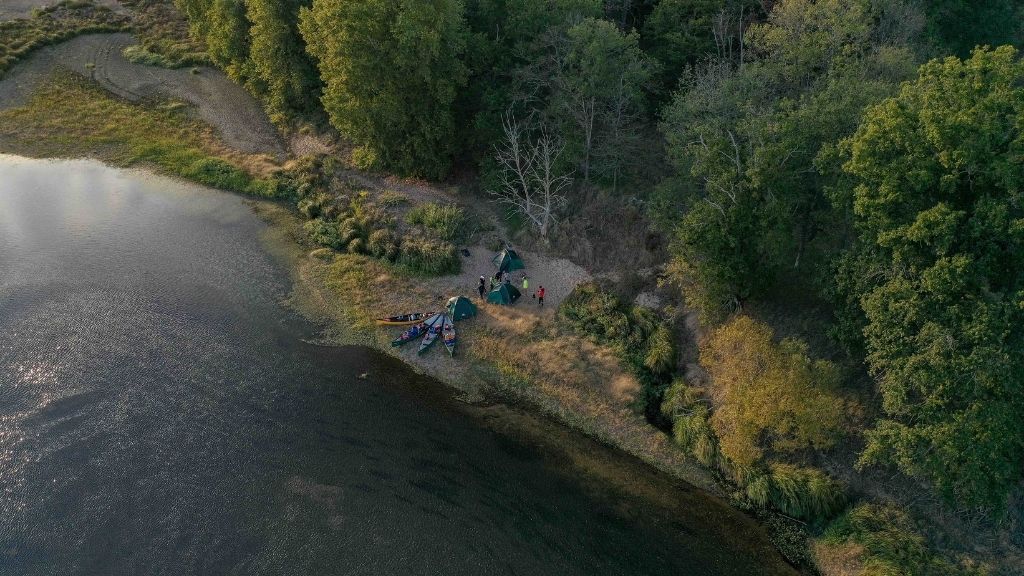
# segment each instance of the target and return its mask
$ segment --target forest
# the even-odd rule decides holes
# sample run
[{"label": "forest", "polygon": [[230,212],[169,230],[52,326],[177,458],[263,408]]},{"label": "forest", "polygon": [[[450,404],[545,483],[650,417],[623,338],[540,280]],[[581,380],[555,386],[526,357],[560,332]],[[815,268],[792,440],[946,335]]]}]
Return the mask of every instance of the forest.
[{"label": "forest", "polygon": [[[1024,3],[1003,0],[175,0],[211,60],[262,100],[273,121],[284,130],[334,130],[351,145],[351,162],[360,168],[461,185],[502,210],[542,247],[578,257],[573,237],[591,235],[591,251],[609,243],[640,247],[608,265],[626,269],[640,261],[658,267],[660,284],[680,299],[651,332],[651,351],[634,362],[646,377],[645,411],[683,449],[734,486],[737,506],[775,511],[815,542],[791,546],[786,556],[832,574],[852,545],[861,551],[863,574],[985,574],[944,527],[1007,535],[1012,547],[1024,546],[1024,168]],[[592,285],[566,302],[562,315],[576,325],[618,311],[626,328],[607,328],[605,340],[627,348],[629,322],[647,322]],[[696,330],[685,329],[685,317],[697,317]],[[622,222],[604,232],[603,220]]]}]

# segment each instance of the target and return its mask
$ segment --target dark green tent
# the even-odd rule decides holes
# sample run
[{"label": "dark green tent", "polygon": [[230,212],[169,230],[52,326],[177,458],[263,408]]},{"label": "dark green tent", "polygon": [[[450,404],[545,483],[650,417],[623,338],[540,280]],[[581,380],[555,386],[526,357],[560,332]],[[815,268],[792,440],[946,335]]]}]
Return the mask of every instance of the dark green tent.
[{"label": "dark green tent", "polygon": [[510,248],[506,248],[496,255],[492,261],[499,270],[505,272],[510,272],[526,268],[522,260],[514,250]]},{"label": "dark green tent", "polygon": [[476,315],[478,309],[468,298],[461,296],[450,298],[447,304],[447,312],[454,322],[460,320]]},{"label": "dark green tent", "polygon": [[510,305],[521,297],[521,293],[514,286],[505,283],[501,283],[487,294],[487,301],[495,304]]}]

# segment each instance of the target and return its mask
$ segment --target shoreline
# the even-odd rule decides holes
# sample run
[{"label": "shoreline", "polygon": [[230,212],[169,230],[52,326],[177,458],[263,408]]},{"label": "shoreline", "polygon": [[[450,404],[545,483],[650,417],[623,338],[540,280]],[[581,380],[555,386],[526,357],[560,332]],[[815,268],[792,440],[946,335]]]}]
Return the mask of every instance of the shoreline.
[{"label": "shoreline", "polygon": [[[526,301],[515,307],[481,307],[486,313],[460,325],[460,344],[456,359],[437,362],[389,345],[392,334],[373,325],[372,318],[389,310],[400,311],[443,305],[448,297],[460,293],[473,297],[471,286],[453,286],[459,277],[417,278],[411,280],[423,284],[405,294],[394,294],[384,307],[379,294],[388,288],[403,292],[410,287],[410,277],[376,260],[310,245],[294,206],[213,185],[250,201],[258,216],[268,224],[268,241],[293,278],[293,292],[287,304],[303,316],[325,328],[324,343],[365,345],[379,350],[456,391],[460,400],[469,403],[485,401],[489,395],[580,434],[722,501],[725,506],[753,522],[784,563],[768,522],[735,506],[728,498],[728,486],[673,444],[672,438],[652,426],[630,406],[629,396],[639,386],[610,350],[558,329],[552,317],[558,301],[552,301],[543,315],[525,311]],[[204,186],[164,157],[174,158],[179,141],[162,144],[170,151],[163,156],[139,156],[131,147],[146,148],[149,133],[115,134],[90,142],[91,135],[108,130],[106,124],[90,125],[88,120],[95,107],[65,117],[84,138],[72,139],[58,133],[42,139],[33,137],[61,124],[61,114],[44,105],[45,121],[26,113],[6,137],[0,132],[0,149],[27,157],[58,159],[89,158],[122,168],[142,168]],[[226,159],[240,168],[254,167],[249,157],[228,147],[209,127],[188,115],[160,104],[131,103],[81,79],[64,85],[83,92],[87,105],[104,103],[117,114],[155,114],[153,130],[175,127],[179,130],[203,130],[186,144],[194,154]],[[572,356],[552,378],[542,368],[515,366],[516,362],[529,364],[539,350],[555,356]],[[361,188],[378,187],[378,192],[396,187],[361,174]],[[528,265],[554,259],[528,253]],[[526,351],[508,349],[509,342],[532,346]],[[13,112],[41,106],[31,99]],[[459,201],[444,192],[432,190],[448,201]],[[505,334],[504,326],[513,327],[515,334]],[[61,79],[53,75],[44,88]]]},{"label": "shoreline", "polygon": [[[285,304],[304,317],[325,329],[322,343],[328,345],[360,345],[372,348],[402,362],[416,372],[429,376],[456,392],[459,400],[471,404],[494,401],[534,412],[640,461],[651,468],[721,499],[729,495],[709,472],[690,460],[679,450],[676,455],[661,459],[647,457],[640,451],[635,451],[609,431],[598,429],[597,424],[588,427],[569,409],[545,402],[539,395],[512,385],[502,386],[496,368],[478,359],[461,356],[451,361],[460,363],[452,371],[423,362],[414,361],[400,349],[390,346],[387,329],[367,328],[347,315],[346,307],[329,304],[331,289],[325,285],[323,275],[332,262],[320,260],[314,254],[320,249],[303,245],[304,239],[300,236],[302,221],[293,211],[276,202],[250,199],[250,207],[268,227],[264,243],[266,249],[279,260],[292,276],[293,292]],[[460,322],[460,329],[468,328],[475,319]],[[652,435],[662,433],[651,428]],[[343,328],[346,323],[357,327]]]}]

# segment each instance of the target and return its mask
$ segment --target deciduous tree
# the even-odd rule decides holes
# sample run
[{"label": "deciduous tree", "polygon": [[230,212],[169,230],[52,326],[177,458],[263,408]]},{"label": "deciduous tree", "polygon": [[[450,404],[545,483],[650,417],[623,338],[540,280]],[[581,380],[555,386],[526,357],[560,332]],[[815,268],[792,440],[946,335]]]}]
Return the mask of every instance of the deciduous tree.
[{"label": "deciduous tree", "polygon": [[861,464],[891,463],[908,473],[928,479],[949,499],[964,504],[1003,507],[1007,494],[1024,474],[1024,292],[1024,87],[1024,65],[1013,48],[1007,47],[978,51],[967,61],[952,58],[923,65],[916,81],[903,87],[898,95],[870,109],[855,136],[848,143],[850,158],[844,168],[856,178],[853,199],[861,245],[857,256],[871,274],[854,285],[861,287],[860,301],[867,321],[864,332],[871,372],[878,378],[886,415],[870,433]]},{"label": "deciduous tree", "polygon": [[787,452],[810,448],[819,449],[831,447],[842,430],[849,404],[838,392],[839,373],[831,362],[810,359],[806,343],[788,338],[776,344],[769,327],[746,316],[739,316],[714,331],[701,347],[701,361],[711,379],[709,391],[716,407],[711,422],[719,439],[721,452],[738,466],[748,468],[760,461],[766,451]]},{"label": "deciduous tree", "polygon": [[461,60],[466,43],[466,32],[462,2],[457,0],[315,0],[311,8],[302,11],[301,31],[318,63],[325,87],[322,101],[333,125],[363,148],[364,156],[375,159],[380,165],[405,173],[437,178],[446,174],[456,147],[453,108],[457,90],[465,84],[466,70]]}]

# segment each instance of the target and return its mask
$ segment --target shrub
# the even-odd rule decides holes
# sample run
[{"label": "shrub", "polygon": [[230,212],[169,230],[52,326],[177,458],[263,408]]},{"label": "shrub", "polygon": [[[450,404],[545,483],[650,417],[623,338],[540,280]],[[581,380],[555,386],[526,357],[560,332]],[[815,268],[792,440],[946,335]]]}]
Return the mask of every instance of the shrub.
[{"label": "shrub", "polygon": [[664,324],[659,324],[648,339],[648,349],[644,359],[644,365],[653,372],[658,373],[668,373],[672,371],[675,366],[676,358],[676,353],[671,330]]},{"label": "shrub", "polygon": [[450,243],[422,237],[414,236],[403,240],[397,260],[398,264],[413,272],[428,275],[444,275],[457,273],[462,266],[455,247]]},{"label": "shrub", "polygon": [[253,178],[245,171],[219,158],[203,157],[196,160],[181,170],[182,176],[209,186],[228,190],[241,191],[248,191]]},{"label": "shrub", "polygon": [[339,250],[343,249],[347,243],[341,241],[339,233],[338,223],[317,218],[305,223],[304,228],[312,241],[318,244]]},{"label": "shrub", "polygon": [[649,420],[656,425],[667,428],[672,424],[663,417],[660,407],[663,395],[670,382],[669,377],[675,365],[675,350],[671,331],[653,310],[640,307],[627,308],[617,296],[600,288],[595,282],[579,284],[561,303],[558,314],[559,321],[581,335],[585,335],[598,343],[609,345],[617,351],[620,358],[631,370],[642,384],[641,394],[637,399]]},{"label": "shrub", "polygon": [[846,500],[845,490],[842,485],[818,469],[803,467],[780,463],[774,463],[770,466],[771,502],[773,507],[791,516],[808,520],[819,520],[831,517],[842,508]]},{"label": "shrub", "polygon": [[790,452],[809,448],[820,449],[832,446],[842,430],[849,407],[848,401],[838,392],[839,372],[831,362],[809,359],[806,343],[790,339],[775,344],[771,328],[746,316],[740,316],[714,331],[701,347],[700,360],[711,378],[712,395],[719,399],[712,421],[724,455],[740,467],[751,467],[761,459],[767,449],[779,452]]},{"label": "shrub", "polygon": [[427,202],[414,207],[406,215],[406,221],[410,224],[421,225],[437,234],[441,239],[451,242],[463,237],[467,218],[463,209],[453,204],[440,205],[432,202]]},{"label": "shrub", "polygon": [[350,253],[357,254],[361,254],[366,252],[366,245],[362,238],[356,237],[349,242],[347,248]]},{"label": "shrub", "polygon": [[918,527],[906,512],[890,505],[860,504],[849,510],[829,525],[815,547],[815,555],[820,558],[829,555],[830,551],[853,544],[860,549],[861,576],[889,576],[896,575],[919,576],[963,576],[981,574],[977,571],[959,567],[931,552]]},{"label": "shrub", "polygon": [[709,420],[709,409],[705,406],[698,406],[688,413],[679,415],[674,419],[672,431],[675,442],[701,463],[711,468],[716,468],[719,464],[719,451],[716,438]]},{"label": "shrub", "polygon": [[377,229],[369,235],[367,243],[367,252],[375,257],[383,259],[393,259],[393,255],[397,254],[398,247],[394,235],[390,230],[384,229]]}]

